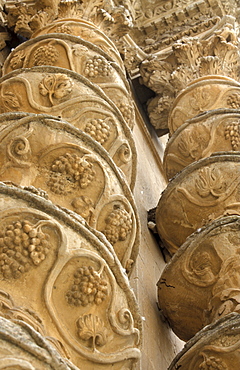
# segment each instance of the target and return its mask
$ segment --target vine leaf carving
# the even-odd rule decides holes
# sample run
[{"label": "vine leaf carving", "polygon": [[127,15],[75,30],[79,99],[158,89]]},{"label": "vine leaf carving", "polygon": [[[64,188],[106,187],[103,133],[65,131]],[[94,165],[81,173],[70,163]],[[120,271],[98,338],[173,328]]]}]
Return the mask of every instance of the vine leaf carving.
[{"label": "vine leaf carving", "polygon": [[20,108],[20,104],[19,99],[13,92],[4,92],[6,93],[2,95],[3,100],[3,104],[7,110],[7,111],[18,110]]},{"label": "vine leaf carving", "polygon": [[58,74],[52,75],[47,76],[40,82],[39,87],[40,94],[44,96],[48,96],[50,102],[53,107],[54,103],[53,98],[58,99],[60,99],[68,95],[72,92],[72,89],[73,83],[70,78],[63,74],[59,73]]},{"label": "vine leaf carving", "polygon": [[81,339],[85,341],[89,341],[89,346],[90,346],[94,349],[98,346],[100,347],[105,345],[107,342],[107,330],[105,327],[103,322],[99,317],[92,314],[88,314],[88,315],[81,316],[77,322],[78,331],[78,335]]},{"label": "vine leaf carving", "polygon": [[199,195],[205,198],[206,197],[210,195],[211,195],[217,198],[226,192],[227,185],[225,181],[221,178],[221,173],[218,171],[208,167],[201,169],[199,172],[199,177],[196,181],[195,183],[196,189]]}]

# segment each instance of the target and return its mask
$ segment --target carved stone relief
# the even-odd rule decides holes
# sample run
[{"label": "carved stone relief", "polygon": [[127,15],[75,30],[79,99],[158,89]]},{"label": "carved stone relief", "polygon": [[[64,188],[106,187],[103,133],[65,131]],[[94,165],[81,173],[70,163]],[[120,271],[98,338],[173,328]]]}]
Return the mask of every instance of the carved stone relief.
[{"label": "carved stone relief", "polygon": [[108,97],[114,102],[121,112],[125,120],[131,128],[134,126],[134,109],[128,83],[124,74],[115,62],[104,52],[93,44],[76,37],[69,35],[53,34],[55,35],[48,35],[40,36],[22,44],[13,51],[4,63],[3,74],[6,74],[18,68],[30,68],[36,66],[50,65],[71,70],[85,77],[93,83],[101,87]]},{"label": "carved stone relief", "polygon": [[[75,214],[68,214],[44,199],[29,192],[15,187],[0,184],[1,210],[1,252],[2,256],[1,261],[1,289],[14,298],[15,307],[27,307],[27,310],[18,310],[22,321],[30,320],[30,312],[35,312],[39,318],[47,337],[53,337],[70,357],[75,366],[89,370],[93,368],[120,369],[124,367],[132,369],[140,354],[139,347],[141,339],[141,321],[135,299],[127,279],[111,245],[102,234],[89,227],[83,220]],[[10,309],[9,316],[15,310]]]},{"label": "carved stone relief", "polygon": [[133,197],[125,181],[103,149],[93,140],[81,131],[76,129],[67,123],[50,116],[25,114],[21,113],[3,114],[0,119],[0,155],[1,159],[0,170],[0,181],[7,181],[24,186],[32,186],[40,188],[46,192],[52,202],[79,214],[93,227],[103,232],[114,247],[118,257],[124,267],[130,269],[131,265],[136,258],[139,240],[139,223]]},{"label": "carved stone relief", "polygon": [[195,81],[180,93],[174,101],[169,114],[168,127],[171,135],[187,120],[192,118],[207,111],[222,108],[239,109],[239,104],[240,84],[234,80],[219,76],[207,76]]},{"label": "carved stone relief", "polygon": [[235,153],[223,153],[214,155],[211,157],[200,160],[188,166],[171,181],[163,193],[158,204],[156,212],[156,223],[158,231],[165,245],[171,254],[174,254],[177,250],[185,241],[188,236],[193,232],[221,216],[235,214],[240,215],[240,198],[239,187],[240,183],[239,152]]},{"label": "carved stone relief", "polygon": [[240,216],[229,216],[221,218],[206,226],[201,231],[191,235],[174,256],[165,269],[158,283],[158,290],[159,306],[175,333],[183,340],[188,340],[206,325],[211,323],[232,312],[239,312],[239,248],[240,236],[239,232],[240,224]]},{"label": "carved stone relief", "polygon": [[168,370],[176,370],[181,368],[183,370],[207,370],[211,369],[222,370],[238,370],[240,359],[240,330],[239,326],[240,314],[232,314],[214,324],[208,326],[199,332],[193,339],[188,342],[184,348],[171,364]]},{"label": "carved stone relief", "polygon": [[124,70],[124,66],[123,61],[115,45],[111,39],[106,36],[106,34],[96,27],[93,23],[89,22],[84,19],[60,19],[40,29],[32,35],[32,38],[42,35],[53,34],[64,34],[69,35],[76,36],[95,45],[101,49],[111,57],[118,65],[118,66]]},{"label": "carved stone relief", "polygon": [[[194,81],[198,79],[207,79],[205,89],[191,89],[195,91],[187,103],[190,110],[188,118],[192,117],[204,111],[211,109],[220,108],[221,106],[214,106],[216,100],[214,89],[210,80],[215,79],[222,79],[224,76],[239,80],[239,68],[238,68],[240,57],[239,53],[237,31],[234,17],[223,17],[222,21],[206,34],[196,37],[185,37],[173,43],[170,50],[166,50],[156,55],[153,54],[142,62],[140,66],[140,71],[142,82],[156,93],[156,97],[149,101],[148,106],[149,116],[152,124],[157,128],[167,128],[167,117],[172,104],[177,105],[177,117],[181,120],[184,115],[188,113],[188,108],[186,112],[186,104],[183,109],[183,106],[176,97],[181,91],[182,95]],[[173,124],[170,117],[169,129],[172,135]]]},{"label": "carved stone relief", "polygon": [[225,151],[240,151],[240,116],[237,110],[223,109],[209,111],[187,121],[177,129],[171,137],[166,147],[164,154],[164,169],[167,177],[170,179],[187,166],[197,160],[208,157],[213,153]]},{"label": "carved stone relief", "polygon": [[86,6],[85,2],[81,3],[74,1],[66,1],[56,0],[52,1],[46,0],[39,0],[35,1],[28,1],[19,4],[17,1],[9,1],[6,7],[6,11],[8,16],[8,26],[14,30],[14,32],[28,38],[35,32],[51,23],[58,18],[81,18],[94,23],[97,26],[106,32],[111,38],[115,36],[115,40],[127,34],[132,27],[132,17],[128,9],[122,5],[116,4],[112,1],[107,2],[100,0],[90,0]]},{"label": "carved stone relief", "polygon": [[[77,368],[62,356],[58,352],[51,343],[51,339],[43,336],[24,320],[18,318],[14,321],[8,319],[0,316],[0,369],[29,370],[39,369],[48,370],[54,369],[55,370],[77,370]],[[19,313],[22,311],[18,307]]]},{"label": "carved stone relief", "polygon": [[[124,120],[120,112],[112,101],[106,97],[102,90],[83,77],[73,72],[60,68],[46,66],[44,67],[34,67],[30,69],[25,69],[17,70],[8,74],[0,80],[0,92],[1,112],[18,111],[22,111],[39,114],[43,113],[53,115],[65,119],[71,124],[80,129],[89,135],[106,149],[115,162],[124,172],[128,172],[127,177],[133,186],[136,168],[136,151],[131,132]],[[134,164],[129,168],[129,162]]]}]

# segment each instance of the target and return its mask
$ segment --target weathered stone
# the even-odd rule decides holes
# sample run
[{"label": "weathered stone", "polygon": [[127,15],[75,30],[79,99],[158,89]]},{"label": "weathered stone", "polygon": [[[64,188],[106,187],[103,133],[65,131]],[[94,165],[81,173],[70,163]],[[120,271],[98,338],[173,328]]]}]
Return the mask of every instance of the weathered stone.
[{"label": "weathered stone", "polygon": [[[64,358],[66,354],[62,356],[58,353],[57,348],[59,344],[49,337],[47,338],[43,336],[41,332],[35,330],[31,324],[37,322],[39,330],[40,324],[34,313],[29,312],[20,307],[14,307],[9,296],[1,291],[0,304],[5,309],[1,310],[0,325],[0,367],[3,369],[11,369],[18,370],[22,369],[27,370],[41,369],[46,370],[75,370],[79,369]],[[10,303],[11,306],[7,310],[5,305]],[[9,320],[9,316],[13,316],[15,320]],[[17,313],[14,317],[14,310]],[[30,325],[28,319],[31,323]]]},{"label": "weathered stone", "polygon": [[240,151],[240,117],[238,110],[222,109],[209,111],[189,120],[177,129],[168,142],[164,154],[164,169],[168,179],[170,179],[187,166],[197,160],[208,157],[214,153],[218,152],[235,151]]},{"label": "weathered stone", "polygon": [[20,45],[15,49],[11,53],[5,62],[3,68],[3,75],[20,68],[31,68],[35,66],[54,66],[71,70],[86,78],[94,84],[98,85],[116,105],[122,114],[124,119],[128,124],[130,128],[133,128],[135,122],[134,107],[132,103],[132,99],[128,83],[123,72],[109,55],[104,52],[98,47],[91,43],[70,35],[56,34],[51,34],[37,37]]},{"label": "weathered stone", "polygon": [[183,370],[213,369],[224,370],[239,370],[240,358],[239,352],[240,348],[240,314],[233,314],[213,324],[208,326],[202,330],[190,341],[186,344],[184,348],[174,360],[167,370],[176,370],[180,368]]},{"label": "weathered stone", "polygon": [[171,254],[174,254],[177,250],[185,241],[188,236],[198,229],[224,215],[240,214],[240,195],[239,191],[240,185],[240,155],[237,151],[235,154],[226,152],[209,157],[195,162],[187,167],[174,178],[169,184],[163,193],[158,204],[156,212],[156,223],[158,231],[165,245]]},{"label": "weathered stone", "polygon": [[102,234],[89,227],[84,220],[73,213],[67,213],[43,198],[21,189],[0,184],[1,224],[1,236],[0,240],[1,258],[0,274],[1,290],[14,298],[14,305],[19,308],[19,317],[22,321],[31,320],[31,311],[35,319],[39,318],[47,337],[53,337],[69,355],[73,363],[79,368],[89,370],[93,368],[121,369],[125,366],[132,369],[133,365],[140,354],[139,348],[141,337],[141,320],[133,293],[129,286],[127,277],[117,258],[111,245]]},{"label": "weathered stone", "polygon": [[120,55],[118,50],[112,40],[92,23],[84,19],[59,19],[52,23],[40,29],[33,34],[31,38],[37,37],[41,35],[54,34],[62,34],[76,36],[91,43],[95,45],[101,49],[106,53],[124,70],[124,66],[123,61]]},{"label": "weathered stone", "polygon": [[193,337],[195,334],[205,326],[232,312],[240,312],[239,291],[239,264],[240,220],[240,216],[227,216],[219,219],[208,225],[198,232],[190,236],[174,256],[165,269],[158,283],[158,294],[159,306],[175,333],[182,339],[186,341]]},{"label": "weathered stone", "polygon": [[8,181],[23,186],[33,186],[46,192],[52,202],[79,214],[94,228],[103,232],[107,238],[113,245],[119,259],[125,268],[129,268],[136,259],[139,243],[139,223],[135,204],[131,192],[119,171],[102,147],[84,133],[65,122],[50,116],[16,113],[0,114],[0,181]]},{"label": "weathered stone", "polygon": [[170,111],[168,124],[169,130],[171,135],[182,125],[188,120],[207,111],[222,108],[235,109],[239,109],[240,91],[240,84],[234,80],[225,77],[217,76],[207,76],[195,81],[180,93],[174,101]]},{"label": "weathered stone", "polygon": [[130,171],[132,173],[130,182],[133,186],[136,172],[136,151],[131,132],[123,118],[120,112],[115,105],[103,92],[100,88],[85,78],[76,73],[61,68],[46,66],[44,67],[34,67],[30,69],[22,69],[9,73],[0,80],[0,91],[1,113],[12,111],[22,111],[39,114],[43,113],[53,115],[57,117],[65,119],[74,126],[89,134],[94,139],[100,142],[120,168],[129,167],[128,163],[132,161],[134,162]]}]

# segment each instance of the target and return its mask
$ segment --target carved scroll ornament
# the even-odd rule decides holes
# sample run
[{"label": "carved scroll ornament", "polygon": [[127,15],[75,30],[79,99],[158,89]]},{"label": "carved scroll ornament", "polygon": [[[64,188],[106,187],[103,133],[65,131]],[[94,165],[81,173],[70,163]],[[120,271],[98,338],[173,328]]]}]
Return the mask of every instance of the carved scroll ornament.
[{"label": "carved scroll ornament", "polygon": [[240,227],[240,216],[227,216],[219,219],[209,224],[200,231],[191,235],[174,256],[165,269],[158,283],[158,290],[159,306],[176,334],[183,340],[188,340],[194,336],[200,330],[205,326],[232,312],[236,312],[240,313],[239,304],[239,251],[238,251],[240,239],[239,229]]},{"label": "carved scroll ornament", "polygon": [[[115,104],[104,94],[102,90],[83,77],[73,72],[60,68],[46,66],[44,67],[33,67],[30,69],[17,70],[6,75],[0,82],[0,90],[1,112],[18,111],[22,111],[39,114],[43,113],[53,115],[65,119],[77,128],[79,128],[101,144],[109,153],[119,167],[125,172],[127,171],[131,178],[130,182],[134,184],[135,170],[135,164],[130,170],[128,162],[136,161],[136,151],[131,132]],[[124,168],[128,167],[125,171]]]},{"label": "carved scroll ornament", "polygon": [[40,29],[32,35],[32,38],[37,37],[41,35],[54,34],[62,34],[75,36],[79,37],[84,40],[89,42],[100,48],[106,53],[124,70],[124,67],[122,59],[114,43],[106,34],[96,27],[93,23],[89,22],[84,19],[76,19],[60,19]]},{"label": "carved scroll ornament", "polygon": [[129,127],[133,128],[135,119],[133,106],[128,83],[123,72],[109,55],[93,44],[76,37],[69,35],[56,34],[54,35],[48,35],[40,36],[21,45],[14,49],[5,62],[3,69],[3,75],[20,68],[30,68],[36,66],[41,66],[48,65],[69,69],[85,77],[93,83],[99,86],[116,105],[118,107]]},{"label": "carved scroll ornament", "polygon": [[[67,213],[42,198],[21,189],[1,184],[1,191],[1,253],[6,256],[1,259],[5,264],[1,264],[1,289],[14,298],[16,307],[24,307],[28,310],[18,310],[18,314],[22,321],[35,323],[38,315],[38,321],[35,325],[44,328],[47,337],[54,337],[53,344],[62,343],[61,347],[69,355],[74,365],[80,368],[93,366],[97,369],[103,366],[107,369],[119,369],[126,366],[132,369],[134,363],[140,354],[139,349],[141,334],[141,321],[135,299],[126,277],[111,246],[102,235],[84,224],[83,220]],[[5,299],[5,311],[11,319],[14,312]],[[30,312],[36,312],[35,318],[31,319]],[[10,273],[6,270],[9,265]],[[6,309],[6,303],[10,309]]]},{"label": "carved scroll ornament", "polygon": [[200,160],[188,166],[171,181],[163,193],[156,210],[156,224],[164,244],[171,254],[174,254],[177,250],[185,241],[188,236],[195,231],[214,220],[222,216],[234,214],[239,215],[240,209],[239,186],[240,186],[239,153],[233,154],[233,152],[217,154],[208,158]]},{"label": "carved scroll ornament", "polygon": [[239,109],[239,102],[240,84],[234,80],[218,76],[208,76],[194,82],[181,92],[174,101],[169,114],[168,127],[171,135],[183,124],[188,120],[207,111],[222,108],[235,109]]},{"label": "carved scroll ornament", "polygon": [[197,160],[208,157],[214,153],[225,151],[240,151],[240,117],[237,110],[223,109],[218,109],[207,112],[189,120],[177,129],[168,142],[164,154],[164,167],[166,175],[169,179],[173,177],[185,167]]},{"label": "carved scroll ornament", "polygon": [[181,352],[177,356],[169,367],[169,370],[176,370],[180,368],[184,370],[206,370],[210,369],[223,370],[236,370],[239,368],[240,356],[240,333],[239,322],[240,318],[239,314],[233,314],[213,324],[208,326],[199,332],[193,339],[189,341]]},{"label": "carved scroll ornament", "polygon": [[[81,216],[93,227],[103,232],[114,247],[120,260],[126,268],[130,269],[133,262],[136,258],[139,240],[139,224],[135,204],[130,190],[116,167],[103,149],[93,140],[85,134],[65,122],[50,116],[25,114],[21,113],[11,113],[0,116],[0,150],[1,156],[0,181],[9,181],[24,186],[34,186],[45,191],[52,202],[77,213]],[[41,136],[41,142],[36,145],[36,141]]]}]

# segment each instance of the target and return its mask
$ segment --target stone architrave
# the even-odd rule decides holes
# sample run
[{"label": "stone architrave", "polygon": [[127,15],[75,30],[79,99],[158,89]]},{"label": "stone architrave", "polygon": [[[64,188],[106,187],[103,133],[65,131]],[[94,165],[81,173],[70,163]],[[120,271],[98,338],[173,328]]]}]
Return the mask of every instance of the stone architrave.
[{"label": "stone architrave", "polygon": [[19,113],[7,113],[0,116],[0,181],[8,181],[23,186],[33,186],[41,189],[47,193],[50,200],[55,204],[75,212],[80,215],[94,228],[103,232],[108,240],[112,243],[119,259],[123,265],[129,272],[138,252],[139,242],[139,223],[135,203],[131,192],[122,175],[102,147],[87,135],[65,122],[50,116]]},{"label": "stone architrave", "polygon": [[183,340],[187,341],[197,334],[204,326],[209,324],[232,312],[236,312],[240,313],[240,301],[239,297],[240,289],[239,251],[240,235],[240,216],[227,216],[219,219],[209,224],[200,231],[195,233],[190,236],[173,257],[166,267],[158,283],[158,296],[159,306],[174,332]]},{"label": "stone architrave", "polygon": [[[99,142],[109,153],[119,167],[128,172],[127,177],[130,175],[130,181],[132,188],[134,183],[136,174],[136,151],[131,131],[124,120],[120,112],[113,102],[109,99],[100,88],[82,76],[66,69],[55,67],[46,66],[42,67],[33,67],[29,69],[19,69],[8,74],[0,79],[0,93],[1,113],[13,111],[21,111],[40,114],[49,114],[68,121],[72,125],[88,134],[95,140]],[[129,162],[133,162],[132,163],[129,169]]]},{"label": "stone architrave", "polygon": [[213,324],[207,326],[203,329],[185,345],[184,349],[178,354],[167,370],[176,370],[181,368],[183,370],[206,370],[210,369],[225,370],[238,370],[240,361],[240,314],[231,314]]},{"label": "stone architrave", "polygon": [[[69,214],[38,195],[32,194],[38,190],[32,188],[32,192],[0,183],[1,221],[0,250],[1,262],[0,269],[1,291],[13,298],[14,304],[18,309],[18,318],[25,322],[31,321],[44,329],[45,336],[54,338],[52,342],[57,344],[71,359],[72,363],[80,369],[112,369],[133,368],[136,361],[140,357],[141,327],[141,319],[135,299],[126,275],[111,245],[102,234],[89,227],[82,218],[73,213]],[[31,313],[35,319],[31,319]]]},{"label": "stone architrave", "polygon": [[205,225],[225,215],[240,214],[240,195],[239,191],[240,185],[240,153],[227,152],[225,153],[220,153],[198,161],[188,166],[181,172],[170,182],[160,198],[156,211],[156,223],[159,235],[170,254],[174,254],[185,241],[188,236]]},{"label": "stone architrave", "polygon": [[238,110],[222,109],[216,109],[202,114],[191,119],[186,122],[176,130],[169,140],[166,146],[163,163],[165,173],[168,179],[170,179],[190,164],[203,158],[206,158],[217,152],[240,151],[240,116]]},{"label": "stone architrave", "polygon": [[100,48],[91,43],[77,37],[71,35],[55,34],[50,34],[37,37],[22,44],[12,51],[6,60],[3,67],[3,75],[20,68],[31,68],[35,66],[42,66],[46,65],[69,69],[85,77],[94,84],[98,85],[115,104],[118,107],[129,127],[133,128],[135,121],[134,110],[128,82],[124,73],[117,63]]}]

